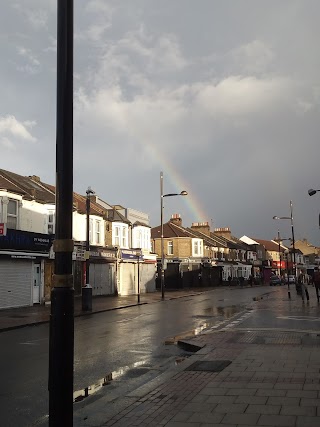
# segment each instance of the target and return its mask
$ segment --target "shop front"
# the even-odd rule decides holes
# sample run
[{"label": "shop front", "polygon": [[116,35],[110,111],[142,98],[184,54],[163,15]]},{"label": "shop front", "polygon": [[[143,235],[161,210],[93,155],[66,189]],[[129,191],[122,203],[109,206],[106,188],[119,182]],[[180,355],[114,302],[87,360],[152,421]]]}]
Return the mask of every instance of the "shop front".
[{"label": "shop front", "polygon": [[90,279],[90,284],[92,287],[92,296],[115,295],[115,280],[116,270],[117,250],[90,246],[90,267],[89,271]]},{"label": "shop front", "polygon": [[156,267],[156,254],[149,254],[145,253],[139,249],[122,249],[120,252],[120,256],[118,274],[118,291],[119,295],[133,295],[138,293],[155,292]]},{"label": "shop front", "polygon": [[51,244],[51,236],[49,235],[10,229],[8,229],[6,235],[0,235],[0,309],[6,308],[28,306],[44,302],[44,262],[49,256],[49,252]]}]

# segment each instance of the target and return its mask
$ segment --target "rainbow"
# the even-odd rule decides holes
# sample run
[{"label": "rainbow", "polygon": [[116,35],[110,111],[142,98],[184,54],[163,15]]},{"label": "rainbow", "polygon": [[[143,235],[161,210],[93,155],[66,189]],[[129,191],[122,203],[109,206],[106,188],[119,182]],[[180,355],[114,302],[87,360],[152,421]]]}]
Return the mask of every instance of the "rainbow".
[{"label": "rainbow", "polygon": [[[153,156],[161,166],[164,176],[164,193],[173,191],[180,192],[184,190],[188,192],[188,196],[183,198],[191,213],[193,217],[192,222],[210,222],[210,217],[203,208],[201,203],[194,193],[191,192],[190,186],[176,170],[173,165],[167,157],[158,150],[156,148],[154,145],[150,145],[148,149],[152,151]],[[174,187],[174,190],[169,190],[167,184],[167,177]],[[159,177],[160,175],[160,169],[159,171]]]}]

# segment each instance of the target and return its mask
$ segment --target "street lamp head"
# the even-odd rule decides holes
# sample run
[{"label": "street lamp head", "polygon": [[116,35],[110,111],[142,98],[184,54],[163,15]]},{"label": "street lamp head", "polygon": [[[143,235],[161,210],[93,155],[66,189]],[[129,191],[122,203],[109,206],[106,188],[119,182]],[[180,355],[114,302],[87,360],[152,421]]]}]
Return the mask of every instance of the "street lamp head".
[{"label": "street lamp head", "polygon": [[315,194],[317,194],[315,193],[319,190],[309,189],[308,192],[309,196],[313,196]]},{"label": "street lamp head", "polygon": [[273,216],[273,219],[276,220],[281,219],[277,216]]},{"label": "street lamp head", "polygon": [[86,194],[88,195],[92,194],[96,194],[95,193],[91,188],[90,185],[86,191]]},{"label": "street lamp head", "polygon": [[184,190],[182,191],[181,191],[180,195],[183,196],[187,196],[188,194],[188,192]]}]

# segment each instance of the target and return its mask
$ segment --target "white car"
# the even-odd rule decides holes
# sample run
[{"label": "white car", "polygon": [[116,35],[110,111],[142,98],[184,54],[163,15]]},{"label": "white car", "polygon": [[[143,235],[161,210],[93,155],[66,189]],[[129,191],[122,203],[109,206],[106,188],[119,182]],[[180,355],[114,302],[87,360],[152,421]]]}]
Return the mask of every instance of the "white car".
[{"label": "white car", "polygon": [[294,275],[289,275],[288,277],[289,283],[295,283],[295,279],[296,280]]}]

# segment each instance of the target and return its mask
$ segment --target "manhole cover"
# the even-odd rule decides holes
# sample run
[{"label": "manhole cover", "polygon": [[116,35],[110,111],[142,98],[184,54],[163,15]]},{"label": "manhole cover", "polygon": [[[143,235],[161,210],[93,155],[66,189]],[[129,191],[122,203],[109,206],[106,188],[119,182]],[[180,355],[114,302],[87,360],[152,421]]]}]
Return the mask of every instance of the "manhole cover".
[{"label": "manhole cover", "polygon": [[215,361],[199,361],[195,362],[185,369],[187,371],[199,371],[216,372],[220,372],[226,368],[227,366],[231,364],[231,361],[227,360],[217,360]]}]

